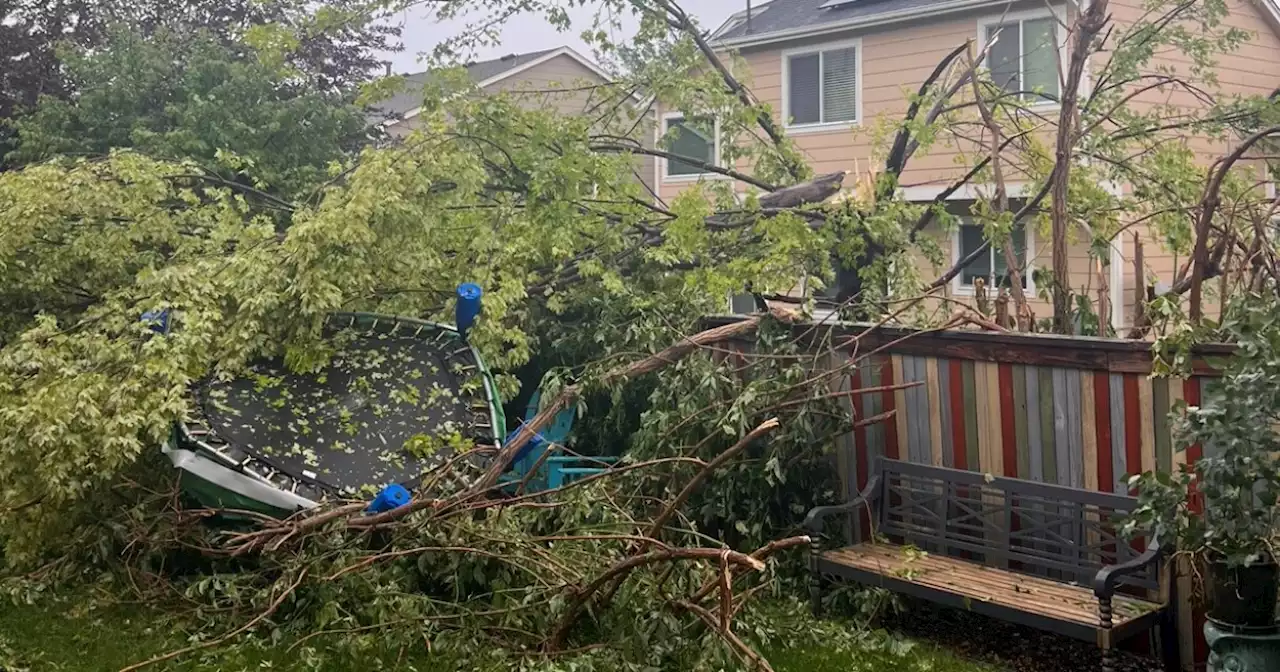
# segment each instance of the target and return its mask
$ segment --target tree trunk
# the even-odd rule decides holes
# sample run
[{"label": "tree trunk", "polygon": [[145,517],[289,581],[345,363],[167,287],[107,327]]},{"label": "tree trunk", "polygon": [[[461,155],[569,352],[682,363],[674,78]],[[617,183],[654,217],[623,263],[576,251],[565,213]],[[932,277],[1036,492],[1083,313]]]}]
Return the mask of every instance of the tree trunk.
[{"label": "tree trunk", "polygon": [[1053,319],[1054,331],[1064,335],[1072,332],[1067,241],[1068,217],[1067,205],[1070,165],[1072,161],[1079,105],[1078,94],[1093,40],[1107,23],[1108,0],[1094,0],[1075,23],[1070,51],[1070,61],[1062,92],[1055,148],[1055,162],[1051,185],[1052,293],[1054,314]]}]

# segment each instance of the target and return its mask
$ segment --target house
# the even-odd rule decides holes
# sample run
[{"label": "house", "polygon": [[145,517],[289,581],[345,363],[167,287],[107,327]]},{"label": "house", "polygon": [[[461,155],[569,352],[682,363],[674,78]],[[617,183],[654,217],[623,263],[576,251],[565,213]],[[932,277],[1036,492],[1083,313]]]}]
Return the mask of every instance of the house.
[{"label": "house", "polygon": [[[470,63],[465,66],[466,73],[482,94],[509,94],[529,109],[547,109],[566,115],[578,115],[590,113],[599,105],[600,95],[593,95],[593,86],[607,84],[614,78],[600,66],[568,46],[520,54],[511,54],[500,58]],[[373,105],[373,113],[385,132],[392,138],[402,138],[416,127],[416,119],[421,110],[423,89],[435,74],[429,70],[404,76],[404,85],[392,96]],[[651,192],[654,186],[648,179],[654,172],[655,160],[650,156],[636,156],[636,173]],[[640,96],[633,96],[637,111],[645,109]],[[649,145],[650,138],[646,135],[643,139],[645,145]]]},{"label": "house", "polygon": [[[511,93],[519,96],[522,102],[531,107],[550,107],[565,114],[580,114],[587,110],[591,99],[589,90],[582,87],[611,82],[613,78],[594,62],[567,46],[520,54],[511,54],[495,59],[469,63],[464,66],[466,73],[480,91],[486,93]],[[385,119],[384,128],[392,137],[401,137],[415,126],[414,120],[421,111],[422,91],[435,75],[431,70],[403,76],[404,84],[395,95],[374,105],[375,111]]]},{"label": "house", "polygon": [[[817,174],[851,170],[850,180],[882,163],[883,140],[873,137],[877,120],[901,120],[909,98],[946,54],[971,39],[981,46],[1002,28],[986,59],[993,76],[1038,99],[1030,101],[1056,123],[1059,64],[1067,62],[1068,30],[1085,0],[774,0],[734,14],[710,38],[719,49],[737,52],[747,72],[736,72],[761,102],[766,103]],[[1229,0],[1226,25],[1247,31],[1252,38],[1235,51],[1219,56],[1216,74],[1223,94],[1270,95],[1280,83],[1280,7],[1275,0]],[[1120,236],[1111,243],[1108,279],[1112,326],[1121,330],[1131,322],[1135,284],[1171,283],[1181,260],[1143,224],[1134,224],[1143,239],[1145,278],[1136,277],[1132,261],[1135,245],[1131,236]],[[901,177],[902,195],[913,201],[931,201],[962,174],[986,149],[973,141],[949,139],[912,158]],[[718,139],[699,132],[687,132],[681,113],[660,109],[658,129],[666,146],[679,153],[709,161],[718,160]],[[695,181],[723,178],[679,161],[658,161],[655,174],[661,198],[668,199]],[[973,295],[975,278],[985,277],[989,286],[1005,273],[1003,256],[989,253],[979,257],[946,288],[952,296]],[[1074,291],[1097,292],[1103,267],[1090,257],[1086,239],[1070,244],[1070,278]],[[947,257],[943,270],[984,242],[977,226],[963,226],[953,232],[932,229]],[[1164,105],[1191,107],[1201,104],[1188,92],[1161,86],[1137,94],[1130,102],[1134,107]],[[1030,269],[1049,269],[1050,245],[1031,228],[1015,232],[1015,246],[1026,249]],[[1131,25],[1144,14],[1144,0],[1111,0],[1108,11],[1118,26]],[[1186,73],[1191,59],[1173,50],[1163,50],[1145,69]],[[991,194],[990,185],[968,185],[948,197],[948,210],[960,214],[978,193]],[[1183,139],[1207,163],[1224,154],[1227,145],[1201,137]],[[1041,319],[1053,313],[1047,302],[1034,297],[1029,305]],[[1027,185],[1008,177],[1010,196],[1019,196]],[[1024,273],[1028,296],[1036,297],[1034,273]],[[1106,185],[1123,194],[1126,184]],[[1092,85],[1086,75],[1081,87]]]}]

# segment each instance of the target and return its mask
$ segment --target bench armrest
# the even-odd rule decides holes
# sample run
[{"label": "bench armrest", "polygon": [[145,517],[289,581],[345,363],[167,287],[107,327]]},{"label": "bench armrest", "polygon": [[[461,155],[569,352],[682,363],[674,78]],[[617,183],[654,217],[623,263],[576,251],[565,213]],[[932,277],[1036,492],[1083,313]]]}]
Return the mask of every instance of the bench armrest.
[{"label": "bench armrest", "polygon": [[815,507],[808,512],[802,524],[803,528],[814,536],[822,534],[826,518],[833,515],[851,513],[859,507],[873,502],[879,495],[880,475],[875,475],[868,483],[858,496],[851,500],[842,504]]},{"label": "bench armrest", "polygon": [[1158,539],[1153,539],[1151,544],[1145,552],[1130,561],[1118,564],[1106,566],[1099,570],[1095,577],[1093,584],[1095,596],[1099,598],[1111,598],[1114,594],[1119,580],[1124,576],[1133,574],[1158,561],[1163,553]]}]

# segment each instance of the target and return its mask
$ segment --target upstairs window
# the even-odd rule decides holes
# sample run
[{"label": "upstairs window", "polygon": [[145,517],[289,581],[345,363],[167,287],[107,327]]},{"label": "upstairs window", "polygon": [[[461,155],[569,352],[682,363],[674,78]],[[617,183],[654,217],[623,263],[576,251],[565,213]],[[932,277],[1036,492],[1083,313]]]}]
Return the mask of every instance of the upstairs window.
[{"label": "upstairs window", "polygon": [[786,92],[784,99],[784,114],[790,126],[806,126],[841,123],[853,123],[859,120],[858,99],[859,95],[860,45],[855,42],[837,46],[784,53],[784,73]]},{"label": "upstairs window", "polygon": [[984,43],[989,43],[993,38],[997,40],[988,51],[986,64],[996,85],[1011,93],[1019,93],[1023,100],[1043,103],[1054,102],[1059,99],[1059,64],[1058,19],[1052,15],[1017,20],[1007,20],[984,25],[983,35]]},{"label": "upstairs window", "polygon": [[[707,118],[697,118],[687,121],[680,114],[665,117],[663,130],[669,153],[696,160],[714,166],[717,160],[717,151],[714,120]],[[666,175],[670,177],[694,177],[708,173],[702,166],[674,159],[666,161]]]},{"label": "upstairs window", "polygon": [[[968,291],[973,289],[975,279],[982,278],[989,291],[997,287],[1006,287],[1010,285],[1008,267],[1002,247],[993,245],[964,268],[959,277],[959,288]],[[984,227],[980,224],[965,221],[959,228],[958,241],[955,249],[957,261],[966,257],[985,243]],[[1022,277],[1024,290],[1030,290],[1030,266],[1027,256],[1027,232],[1023,224],[1017,224],[1012,233],[1012,241],[1015,253],[1022,264]],[[995,296],[994,290],[989,295]]]}]

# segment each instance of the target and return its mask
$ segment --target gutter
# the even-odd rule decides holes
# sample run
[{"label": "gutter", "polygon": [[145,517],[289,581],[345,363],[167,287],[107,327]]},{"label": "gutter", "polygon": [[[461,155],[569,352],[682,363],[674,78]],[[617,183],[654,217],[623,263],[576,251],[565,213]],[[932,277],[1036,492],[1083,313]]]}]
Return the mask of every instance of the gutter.
[{"label": "gutter", "polygon": [[1261,4],[1265,14],[1269,21],[1273,30],[1280,36],[1280,0],[1262,0]]},{"label": "gutter", "polygon": [[[888,12],[836,22],[799,27],[755,35],[748,35],[720,40],[716,45],[725,48],[737,48],[767,44],[801,38],[817,36],[854,29],[869,28],[925,18],[931,18],[942,15],[995,6],[1009,5],[1014,0],[941,0],[928,6]],[[1278,0],[1265,0],[1270,4]]]}]

